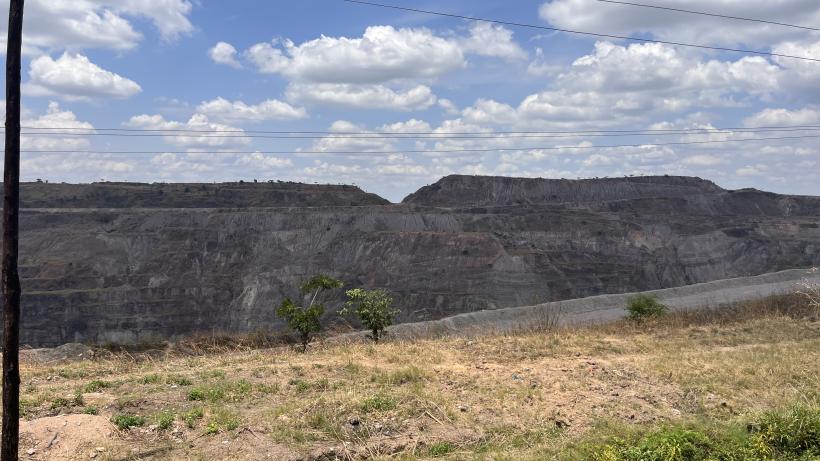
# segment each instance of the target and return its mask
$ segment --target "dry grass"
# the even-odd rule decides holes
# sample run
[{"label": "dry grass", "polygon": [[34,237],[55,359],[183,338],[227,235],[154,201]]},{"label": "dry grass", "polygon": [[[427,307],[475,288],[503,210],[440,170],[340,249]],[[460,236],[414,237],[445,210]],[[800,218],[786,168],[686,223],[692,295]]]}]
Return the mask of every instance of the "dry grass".
[{"label": "dry grass", "polygon": [[[22,407],[28,420],[61,413],[81,413],[93,407],[106,419],[123,413],[146,417],[145,427],[116,432],[98,459],[259,459],[270,453],[270,459],[394,458],[403,459],[560,459],[565,448],[595,433],[602,424],[644,427],[666,422],[706,418],[717,421],[733,421],[798,400],[818,402],[820,387],[820,326],[805,299],[796,295],[690,313],[677,313],[639,326],[625,322],[598,327],[544,331],[466,339],[443,339],[373,344],[316,345],[306,355],[283,347],[257,348],[255,343],[186,343],[158,351],[110,352],[95,360],[51,365],[24,363]],[[170,416],[176,420],[166,429],[148,427]]]}]

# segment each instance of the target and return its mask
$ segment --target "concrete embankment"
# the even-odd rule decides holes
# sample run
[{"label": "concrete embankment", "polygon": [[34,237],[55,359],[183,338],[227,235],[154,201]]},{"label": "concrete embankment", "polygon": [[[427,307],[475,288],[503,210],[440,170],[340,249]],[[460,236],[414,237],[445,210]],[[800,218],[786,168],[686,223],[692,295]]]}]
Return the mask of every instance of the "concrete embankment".
[{"label": "concrete embankment", "polygon": [[[628,298],[636,293],[603,295],[527,306],[473,312],[461,314],[437,320],[396,325],[388,329],[389,336],[396,339],[407,339],[446,335],[470,335],[519,331],[547,325],[565,326],[570,325],[598,324],[621,319],[628,313],[625,309]],[[820,271],[805,269],[794,269],[755,276],[734,278],[690,285],[643,292],[656,296],[672,310],[687,310],[724,305],[799,291],[801,283],[820,284]]]}]

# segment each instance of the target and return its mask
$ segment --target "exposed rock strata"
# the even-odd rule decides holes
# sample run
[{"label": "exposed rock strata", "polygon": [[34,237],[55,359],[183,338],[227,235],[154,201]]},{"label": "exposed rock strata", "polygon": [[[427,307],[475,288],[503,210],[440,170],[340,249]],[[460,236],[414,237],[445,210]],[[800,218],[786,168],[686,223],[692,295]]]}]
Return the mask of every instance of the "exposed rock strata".
[{"label": "exposed rock strata", "polygon": [[[785,196],[751,190],[727,191],[699,178],[655,177],[573,181],[452,176],[416,192],[399,205],[379,205],[385,201],[354,188],[331,186],[283,186],[281,199],[268,202],[261,190],[269,184],[246,184],[219,210],[210,198],[187,196],[183,185],[162,185],[165,205],[158,208],[149,198],[136,199],[115,189],[102,199],[75,184],[83,207],[63,206],[46,198],[30,199],[21,217],[21,269],[24,309],[23,342],[37,347],[72,342],[135,342],[216,331],[238,332],[281,327],[272,306],[308,276],[323,271],[343,279],[349,286],[384,287],[394,292],[403,321],[429,320],[468,311],[524,305],[600,294],[649,290],[820,264],[820,198]],[[327,206],[327,196],[346,190],[342,205]],[[281,208],[298,187],[307,189],[290,208]],[[137,196],[151,196],[159,186],[141,185]],[[109,196],[126,197],[117,209]]]}]

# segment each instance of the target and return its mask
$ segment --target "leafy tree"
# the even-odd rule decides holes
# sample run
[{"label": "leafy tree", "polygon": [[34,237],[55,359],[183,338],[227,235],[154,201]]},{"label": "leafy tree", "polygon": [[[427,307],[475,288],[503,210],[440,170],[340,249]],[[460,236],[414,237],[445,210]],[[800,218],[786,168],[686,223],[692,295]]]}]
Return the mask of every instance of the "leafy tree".
[{"label": "leafy tree", "polygon": [[382,289],[370,290],[366,290],[359,288],[347,290],[346,295],[348,299],[344,307],[340,312],[341,315],[347,315],[352,312],[356,314],[360,320],[363,326],[371,331],[371,338],[377,343],[381,333],[388,326],[392,324],[393,318],[398,311],[391,309],[393,300],[387,291]]},{"label": "leafy tree", "polygon": [[629,312],[629,319],[635,321],[642,321],[649,318],[654,318],[662,316],[668,311],[668,307],[661,303],[657,297],[653,295],[642,294],[638,294],[631,297],[627,301],[627,309]]},{"label": "leafy tree", "polygon": [[314,335],[322,330],[320,319],[325,310],[324,304],[318,301],[321,292],[343,287],[343,283],[339,280],[322,274],[314,276],[300,287],[300,292],[309,302],[306,307],[296,305],[290,298],[286,298],[276,310],[276,314],[287,321],[289,327],[298,333],[303,353]]}]

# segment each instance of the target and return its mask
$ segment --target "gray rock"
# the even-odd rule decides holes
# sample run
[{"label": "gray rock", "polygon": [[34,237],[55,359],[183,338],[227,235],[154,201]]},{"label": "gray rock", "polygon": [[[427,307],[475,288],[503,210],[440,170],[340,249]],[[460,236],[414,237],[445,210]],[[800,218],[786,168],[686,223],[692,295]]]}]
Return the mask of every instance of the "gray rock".
[{"label": "gray rock", "polygon": [[[820,264],[820,198],[771,194],[753,190],[728,191],[700,178],[658,177],[574,181],[453,176],[408,197],[404,204],[386,205],[384,200],[351,187],[284,184],[152,185],[117,184],[24,186],[21,216],[20,269],[23,291],[22,343],[38,347],[77,342],[92,344],[157,342],[191,335],[283,330],[283,323],[274,315],[274,307],[312,274],[327,273],[344,280],[347,287],[387,288],[395,298],[399,322],[428,321],[459,314],[614,293],[652,290]],[[329,303],[324,323],[332,328],[344,296],[340,290]]]}]

